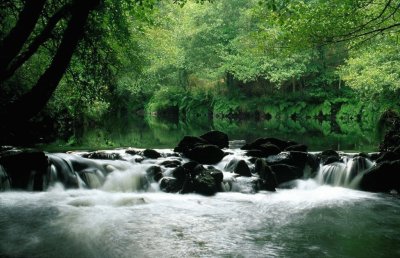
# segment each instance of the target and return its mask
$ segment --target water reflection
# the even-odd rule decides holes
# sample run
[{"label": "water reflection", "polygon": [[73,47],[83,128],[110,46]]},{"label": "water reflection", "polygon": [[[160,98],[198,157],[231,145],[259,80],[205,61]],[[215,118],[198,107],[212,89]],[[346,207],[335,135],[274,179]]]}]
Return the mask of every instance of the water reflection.
[{"label": "water reflection", "polygon": [[50,151],[66,149],[100,149],[132,146],[139,148],[173,148],[184,135],[200,135],[209,130],[220,130],[227,133],[231,140],[242,139],[250,141],[260,137],[274,137],[293,140],[308,145],[311,151],[327,149],[333,149],[347,151],[376,151],[380,139],[375,125],[361,125],[354,120],[340,126],[333,122],[310,119],[306,120],[278,119],[263,120],[259,121],[253,120],[244,120],[238,121],[223,119],[213,119],[205,117],[191,118],[191,121],[168,117],[161,118],[157,117],[124,116],[120,117],[113,116],[106,119],[100,124],[92,125],[85,128],[69,142],[58,141],[44,148]]}]

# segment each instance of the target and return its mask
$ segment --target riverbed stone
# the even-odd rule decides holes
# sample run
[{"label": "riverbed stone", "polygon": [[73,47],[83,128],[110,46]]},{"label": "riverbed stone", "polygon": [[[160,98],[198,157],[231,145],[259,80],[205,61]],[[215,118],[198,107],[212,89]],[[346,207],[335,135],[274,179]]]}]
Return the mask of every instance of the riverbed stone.
[{"label": "riverbed stone", "polygon": [[202,164],[215,164],[221,161],[225,155],[224,152],[215,145],[208,144],[206,145],[200,145],[193,148],[188,151],[184,152],[184,155],[188,158],[198,162]]},{"label": "riverbed stone", "polygon": [[82,157],[90,159],[94,159],[111,160],[122,160],[122,158],[120,154],[118,153],[110,153],[103,151],[93,151],[95,152],[91,152],[82,154]]},{"label": "riverbed stone", "polygon": [[258,149],[259,147],[260,146],[264,144],[272,144],[277,146],[280,150],[284,150],[287,146],[298,144],[294,142],[290,142],[275,138],[271,137],[266,137],[268,138],[259,138],[252,142],[244,145],[241,149],[243,150],[247,150]]},{"label": "riverbed stone", "polygon": [[146,169],[146,173],[149,179],[152,179],[157,182],[163,177],[162,170],[160,166],[154,165]]},{"label": "riverbed stone", "polygon": [[392,190],[400,191],[400,160],[392,161],[393,162],[384,161],[373,166],[366,171],[363,176],[360,183],[360,187],[362,190],[374,192],[388,192]]},{"label": "riverbed stone", "polygon": [[208,196],[214,195],[218,190],[217,183],[216,181],[209,171],[205,170],[203,170],[193,178],[193,183],[194,191],[197,193]]},{"label": "riverbed stone", "polygon": [[168,168],[173,168],[177,167],[181,165],[181,162],[178,160],[167,160],[162,162],[158,165],[161,165]]},{"label": "riverbed stone", "polygon": [[200,138],[204,139],[205,140],[209,143],[217,146],[222,149],[222,148],[226,148],[229,147],[229,142],[228,135],[220,131],[214,130],[212,131],[210,131],[200,136]]},{"label": "riverbed stone", "polygon": [[284,164],[276,164],[270,166],[272,171],[275,173],[277,184],[279,184],[297,179],[298,179],[302,177],[302,172],[299,168],[292,166]]},{"label": "riverbed stone", "polygon": [[184,182],[172,177],[164,177],[159,181],[160,185],[160,189],[165,192],[170,193],[175,193],[179,192],[182,188]]},{"label": "riverbed stone", "polygon": [[308,147],[306,145],[302,144],[296,144],[295,145],[287,146],[289,147],[285,148],[285,151],[293,151],[306,152],[308,151]]},{"label": "riverbed stone", "polygon": [[[43,152],[39,150],[29,149],[11,149],[2,152],[0,158],[0,163],[9,177],[11,184],[11,188],[15,189],[28,190],[40,191],[44,190],[44,178],[47,174],[48,168],[49,163],[47,157]],[[31,189],[27,189],[31,181],[33,184]]]},{"label": "riverbed stone", "polygon": [[207,141],[199,137],[191,136],[184,136],[184,137],[178,144],[174,149],[174,152],[183,152],[183,153],[188,151],[196,146],[209,144]]},{"label": "riverbed stone", "polygon": [[400,154],[392,151],[387,151],[389,152],[382,152],[380,156],[376,160],[377,163],[380,163],[386,161],[392,161],[399,160],[400,158]]},{"label": "riverbed stone", "polygon": [[251,177],[252,175],[250,169],[247,164],[244,160],[239,160],[236,164],[233,172],[240,175],[240,176]]},{"label": "riverbed stone", "polygon": [[153,159],[157,159],[161,157],[161,154],[155,150],[151,149],[145,149],[143,152],[143,156],[145,156],[147,158]]}]

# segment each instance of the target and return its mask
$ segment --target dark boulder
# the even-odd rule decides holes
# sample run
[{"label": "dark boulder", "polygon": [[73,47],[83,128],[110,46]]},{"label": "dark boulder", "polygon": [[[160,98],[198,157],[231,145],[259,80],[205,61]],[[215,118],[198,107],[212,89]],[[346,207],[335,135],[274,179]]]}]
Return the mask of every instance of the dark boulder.
[{"label": "dark boulder", "polygon": [[287,147],[286,149],[285,147],[285,151],[293,151],[306,152],[308,151],[308,147],[306,145],[302,144],[295,144],[297,145],[292,145]]},{"label": "dark boulder", "polygon": [[133,149],[128,149],[124,151],[126,152],[125,153],[132,155],[134,155],[138,154],[138,151],[137,151]]},{"label": "dark boulder", "polygon": [[209,143],[217,146],[222,149],[222,148],[226,148],[229,147],[229,141],[228,136],[224,133],[219,131],[213,130],[215,131],[210,131],[200,136],[200,138],[204,139],[205,140]]},{"label": "dark boulder", "polygon": [[167,160],[162,162],[158,165],[161,165],[168,168],[173,168],[177,167],[181,165],[181,162],[178,160]]},{"label": "dark boulder", "polygon": [[340,154],[333,150],[326,150],[318,154],[317,155],[317,156],[320,160],[323,165],[327,165],[332,163],[335,162],[339,162],[340,160]]},{"label": "dark boulder", "polygon": [[385,161],[375,165],[367,170],[364,174],[362,178],[360,183],[360,187],[362,190],[374,192],[388,192],[394,189],[398,192],[400,191],[400,161],[395,161],[391,162]]},{"label": "dark boulder", "polygon": [[[25,150],[10,149],[5,151],[1,152],[0,160],[0,164],[6,172],[11,183],[11,188],[16,189],[30,190],[39,191],[45,190],[44,188],[45,178],[47,177],[47,173],[49,164],[47,156],[42,151],[29,149]],[[29,189],[30,184],[32,188]]]},{"label": "dark boulder", "polygon": [[259,189],[261,190],[274,191],[278,184],[277,181],[275,174],[263,159],[257,159],[255,163],[255,173],[258,174],[260,179],[259,184]]},{"label": "dark boulder", "polygon": [[247,164],[244,160],[239,160],[236,164],[234,168],[234,173],[241,175],[239,176],[251,177],[252,175],[250,169]]},{"label": "dark boulder", "polygon": [[163,176],[162,172],[161,167],[157,166],[152,166],[146,169],[146,173],[149,179],[153,179],[154,181],[158,182]]},{"label": "dark boulder", "polygon": [[181,166],[184,167],[187,171],[188,169],[189,173],[193,174],[194,169],[199,165],[201,165],[197,162],[193,161],[190,161],[186,163]]},{"label": "dark boulder", "polygon": [[329,157],[324,157],[322,161],[323,166],[324,165],[326,165],[336,162],[341,162],[341,161],[340,157],[332,156],[327,156]]},{"label": "dark boulder", "polygon": [[293,166],[282,164],[275,164],[277,165],[272,165],[270,166],[272,171],[275,173],[276,179],[278,184],[282,184],[282,183],[294,180],[299,178],[302,177],[302,171],[298,168]]},{"label": "dark boulder", "polygon": [[152,149],[145,149],[143,152],[143,156],[147,157],[145,158],[156,159],[161,157],[161,154],[158,152]]},{"label": "dark boulder", "polygon": [[163,177],[160,181],[160,189],[165,192],[170,193],[176,193],[180,191],[182,189],[183,185],[184,182],[172,177]]},{"label": "dark boulder", "polygon": [[122,160],[122,158],[120,154],[118,153],[109,153],[102,151],[96,151],[94,152],[93,152],[82,154],[82,157],[90,159],[95,159],[112,160]]},{"label": "dark boulder", "polygon": [[280,153],[281,151],[281,150],[277,145],[269,143],[265,143],[267,144],[263,144],[257,147],[257,149],[262,151],[264,153],[265,157],[267,157],[271,155],[276,155]]},{"label": "dark boulder", "polygon": [[204,145],[209,144],[207,141],[199,137],[191,136],[186,136],[177,144],[179,145],[174,148],[174,152],[186,152],[198,145]]},{"label": "dark boulder", "polygon": [[172,171],[172,175],[177,179],[180,181],[184,181],[186,177],[189,172],[189,171],[184,168],[183,166],[181,166],[174,168]]},{"label": "dark boulder", "polygon": [[296,144],[295,142],[290,142],[282,140],[275,138],[270,137],[268,138],[259,138],[252,142],[248,144],[246,144],[240,149],[247,150],[258,149],[258,147],[264,144],[272,144],[277,146],[280,150],[284,150],[288,146]]},{"label": "dark boulder", "polygon": [[258,158],[260,158],[267,157],[267,156],[263,151],[255,149],[249,149],[251,150],[247,150],[245,154],[247,156]]},{"label": "dark boulder", "polygon": [[399,160],[400,158],[400,154],[395,152],[389,151],[388,152],[384,152],[376,159],[376,163],[380,163],[386,161],[392,161]]},{"label": "dark boulder", "polygon": [[218,184],[219,184],[223,182],[223,172],[219,171],[221,170],[214,169],[210,169],[209,171],[211,175],[214,179],[217,185]]},{"label": "dark boulder", "polygon": [[224,152],[215,145],[200,145],[193,148],[188,151],[184,152],[184,155],[188,158],[203,164],[215,164],[221,161],[225,155]]},{"label": "dark boulder", "polygon": [[218,186],[216,180],[208,170],[203,170],[193,178],[193,187],[195,192],[203,195],[210,196],[215,194],[218,190]]}]

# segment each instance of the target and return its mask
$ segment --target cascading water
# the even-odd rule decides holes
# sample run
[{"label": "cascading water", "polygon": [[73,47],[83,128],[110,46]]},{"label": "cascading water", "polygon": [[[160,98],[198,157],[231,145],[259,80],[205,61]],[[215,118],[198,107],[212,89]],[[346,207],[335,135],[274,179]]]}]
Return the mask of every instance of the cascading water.
[{"label": "cascading water", "polygon": [[330,164],[324,165],[321,164],[316,179],[319,184],[327,184],[335,186],[343,186],[348,188],[357,189],[360,181],[364,172],[374,164],[368,159],[360,156],[354,157],[343,156],[342,161],[338,162],[334,162]]},{"label": "cascading water", "polygon": [[[167,165],[188,163],[186,158],[174,156],[170,150],[160,150],[162,157],[155,159],[143,159],[138,155],[128,154],[123,150],[111,151],[120,155],[118,160],[89,159],[82,157],[82,153],[68,154],[47,154],[50,165],[42,180],[30,176],[28,185],[32,185],[37,181],[43,182],[45,191],[35,192],[8,191],[0,194],[0,257],[31,257],[35,258],[60,257],[95,258],[134,257],[358,257],[399,257],[400,223],[398,213],[400,206],[398,199],[379,194],[357,191],[336,186],[356,187],[358,178],[373,164],[367,159],[342,155],[342,161],[320,166],[317,172],[307,164],[291,189],[277,188],[276,192],[258,191],[260,174],[253,173],[262,162],[255,162],[240,149],[227,149],[228,154],[217,165],[204,167],[222,170],[223,176],[220,191],[215,196],[207,197],[196,194],[173,194],[161,192],[158,181],[154,175],[161,171],[166,178],[173,178],[176,171]],[[5,169],[0,166],[0,187],[4,190],[9,189],[11,185]],[[267,162],[278,162],[291,156],[285,152],[276,159],[270,158]],[[272,167],[289,169],[294,166],[272,165]],[[239,176],[248,172],[252,172],[251,176]],[[242,170],[237,168],[237,163],[242,163]],[[375,234],[364,234],[372,229]],[[317,174],[316,178],[308,178],[313,174]],[[292,170],[281,170],[286,173]]]}]

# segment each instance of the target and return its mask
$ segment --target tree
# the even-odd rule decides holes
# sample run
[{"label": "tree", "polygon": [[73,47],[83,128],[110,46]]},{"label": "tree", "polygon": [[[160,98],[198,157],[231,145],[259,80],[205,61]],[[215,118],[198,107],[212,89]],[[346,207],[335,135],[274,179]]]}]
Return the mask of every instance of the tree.
[{"label": "tree", "polygon": [[[73,54],[79,41],[83,36],[84,32],[84,28],[90,12],[100,3],[100,0],[74,1],[65,5],[49,19],[51,21],[42,30],[30,44],[27,51],[19,55],[22,48],[27,42],[29,36],[33,31],[43,10],[44,0],[38,2],[34,1],[26,1],[24,7],[19,16],[16,25],[0,43],[0,50],[1,60],[0,64],[1,84],[9,77],[5,75],[11,72],[6,69],[15,69],[13,64],[21,63],[19,66],[25,62],[20,59],[26,59],[25,55],[32,55],[50,34],[55,25],[63,16],[60,12],[65,13],[67,8],[69,12],[69,18],[60,43],[56,52],[50,64],[31,89],[16,100],[4,106],[0,114],[1,120],[8,124],[12,124],[19,120],[25,120],[29,119],[39,112],[46,104],[54,91],[65,72],[71,60]],[[33,52],[30,54],[26,53]]]}]

